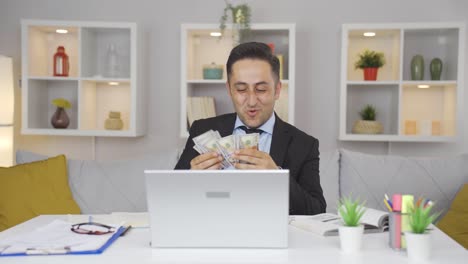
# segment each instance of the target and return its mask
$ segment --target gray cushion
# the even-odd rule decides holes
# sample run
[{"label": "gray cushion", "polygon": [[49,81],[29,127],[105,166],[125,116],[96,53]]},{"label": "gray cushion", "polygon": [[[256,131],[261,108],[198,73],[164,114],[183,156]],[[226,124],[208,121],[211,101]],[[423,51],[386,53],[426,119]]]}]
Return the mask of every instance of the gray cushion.
[{"label": "gray cushion", "polygon": [[[146,169],[173,169],[177,160],[177,153],[175,149],[172,151],[161,152],[165,154],[150,156],[146,156],[130,160],[112,161],[76,160],[67,159],[69,183],[72,193],[83,214],[98,214],[114,212],[141,212],[147,209],[145,192],[144,175],[143,171]],[[20,150],[16,154],[17,164],[20,164],[45,159],[47,156]]]},{"label": "gray cushion", "polygon": [[386,210],[383,203],[384,194],[386,193],[390,196],[395,193],[408,194],[413,194],[416,198],[421,197],[428,198],[436,202],[435,206],[435,210],[443,213],[447,210],[457,191],[461,185],[468,182],[468,154],[451,157],[437,158],[416,158],[386,155],[373,155],[349,151],[344,149],[340,150],[341,155],[340,166],[340,197],[352,195],[357,195],[366,200],[367,206],[378,209]]},{"label": "gray cushion", "polygon": [[336,205],[339,198],[339,189],[338,185],[339,177],[339,156],[340,158],[339,151],[335,150],[330,152],[320,152],[320,163],[319,167],[320,171],[320,180],[321,186],[323,190],[324,196],[327,203],[327,212],[336,212]]}]

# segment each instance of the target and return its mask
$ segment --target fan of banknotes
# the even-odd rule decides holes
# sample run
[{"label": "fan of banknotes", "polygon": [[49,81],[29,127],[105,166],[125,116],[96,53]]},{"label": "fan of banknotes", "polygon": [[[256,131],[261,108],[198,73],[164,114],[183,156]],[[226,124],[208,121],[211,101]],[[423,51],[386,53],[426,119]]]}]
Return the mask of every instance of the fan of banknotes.
[{"label": "fan of banknotes", "polygon": [[193,138],[194,144],[194,148],[198,153],[202,154],[214,151],[222,155],[224,159],[222,162],[222,169],[233,167],[233,164],[238,162],[231,157],[234,152],[239,149],[243,149],[248,148],[258,149],[259,137],[259,133],[255,133],[240,135],[230,135],[225,137],[221,137],[218,131],[210,130],[198,136]]}]

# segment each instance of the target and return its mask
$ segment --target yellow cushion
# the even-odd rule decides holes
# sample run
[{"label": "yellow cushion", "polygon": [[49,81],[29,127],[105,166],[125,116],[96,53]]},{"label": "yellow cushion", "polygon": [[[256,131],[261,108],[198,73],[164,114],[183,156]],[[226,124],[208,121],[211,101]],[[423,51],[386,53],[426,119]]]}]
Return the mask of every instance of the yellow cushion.
[{"label": "yellow cushion", "polygon": [[73,198],[68,184],[66,159],[64,155],[60,155],[46,160],[23,164],[7,168],[0,167],[0,231],[4,230],[18,224],[42,214],[79,214],[80,210]]},{"label": "yellow cushion", "polygon": [[457,194],[454,200],[451,205],[449,210],[445,216],[440,220],[437,226],[448,235],[467,249],[468,249],[468,189],[468,184],[465,184]]}]

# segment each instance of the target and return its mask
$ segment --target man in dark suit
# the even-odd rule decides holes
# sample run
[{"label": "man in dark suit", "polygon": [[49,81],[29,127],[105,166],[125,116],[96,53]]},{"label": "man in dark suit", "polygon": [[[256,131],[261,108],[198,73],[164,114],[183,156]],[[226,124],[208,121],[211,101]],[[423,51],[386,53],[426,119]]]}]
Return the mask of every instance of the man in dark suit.
[{"label": "man in dark suit", "polygon": [[260,129],[260,136],[259,149],[243,149],[236,151],[232,157],[243,162],[234,164],[236,169],[277,169],[282,168],[290,170],[290,214],[316,214],[325,212],[326,204],[320,184],[318,140],[283,121],[274,112],[274,105],[281,92],[281,83],[279,79],[279,61],[272,53],[268,45],[256,42],[251,42],[238,45],[231,51],[226,66],[228,77],[226,86],[234,106],[236,113],[228,114],[195,121],[190,128],[190,134],[183,152],[177,164],[175,169],[220,169],[223,158],[219,153],[212,152],[199,155],[193,148],[194,144],[193,138],[211,129],[219,131],[222,137],[234,134],[247,134],[249,129]]}]

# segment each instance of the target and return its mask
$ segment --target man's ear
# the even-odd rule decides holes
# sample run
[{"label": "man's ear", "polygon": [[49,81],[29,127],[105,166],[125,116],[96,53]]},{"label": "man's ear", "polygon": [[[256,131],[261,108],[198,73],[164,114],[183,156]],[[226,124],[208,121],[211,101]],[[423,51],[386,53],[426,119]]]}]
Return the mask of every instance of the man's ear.
[{"label": "man's ear", "polygon": [[275,100],[278,100],[279,99],[282,87],[282,84],[280,80],[279,79],[275,87]]},{"label": "man's ear", "polygon": [[232,96],[230,87],[229,82],[230,81],[226,81],[226,88],[228,93],[231,98]]}]

